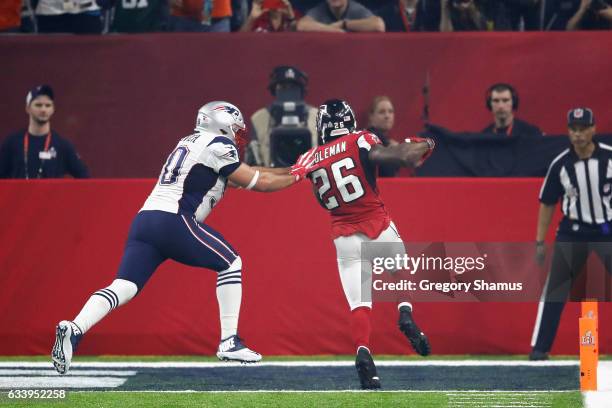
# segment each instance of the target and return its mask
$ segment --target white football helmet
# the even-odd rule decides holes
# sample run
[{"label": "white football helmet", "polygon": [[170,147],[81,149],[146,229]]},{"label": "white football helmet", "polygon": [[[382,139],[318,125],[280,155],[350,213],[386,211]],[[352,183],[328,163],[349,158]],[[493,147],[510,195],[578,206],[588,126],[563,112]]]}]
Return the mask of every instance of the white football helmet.
[{"label": "white football helmet", "polygon": [[197,115],[195,131],[207,131],[224,135],[233,140],[237,145],[245,142],[246,130],[246,126],[242,115],[240,111],[235,105],[222,101],[214,101],[208,103],[200,108]]}]

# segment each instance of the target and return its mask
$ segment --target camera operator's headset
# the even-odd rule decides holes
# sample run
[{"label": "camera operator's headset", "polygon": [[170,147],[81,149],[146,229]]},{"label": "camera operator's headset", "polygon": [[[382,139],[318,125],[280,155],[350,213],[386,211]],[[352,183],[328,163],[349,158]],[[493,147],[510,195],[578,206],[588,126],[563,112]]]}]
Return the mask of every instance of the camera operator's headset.
[{"label": "camera operator's headset", "polygon": [[298,69],[294,67],[290,66],[276,66],[270,75],[270,81],[268,89],[273,96],[276,96],[276,84],[283,82],[294,82],[301,87],[302,91],[302,97],[306,96],[306,90],[308,82],[308,77],[305,73]]},{"label": "camera operator's headset", "polygon": [[492,111],[492,93],[494,90],[498,92],[506,90],[510,91],[512,99],[512,105],[513,111],[518,110],[519,104],[519,96],[515,88],[511,85],[507,83],[495,83],[489,87],[487,91],[485,100],[486,102],[486,106],[489,111]]}]

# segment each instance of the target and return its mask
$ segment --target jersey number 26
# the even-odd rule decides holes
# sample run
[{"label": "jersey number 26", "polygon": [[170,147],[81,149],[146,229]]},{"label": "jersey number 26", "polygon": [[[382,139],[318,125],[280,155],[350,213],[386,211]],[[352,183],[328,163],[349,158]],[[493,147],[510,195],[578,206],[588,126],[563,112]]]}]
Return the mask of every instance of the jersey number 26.
[{"label": "jersey number 26", "polygon": [[322,168],[318,169],[312,173],[312,179],[317,191],[318,198],[321,205],[330,210],[334,209],[340,206],[339,199],[346,204],[352,202],[363,196],[365,192],[359,177],[353,174],[345,174],[356,166],[352,158],[348,157],[331,164],[330,168],[332,177],[330,178],[327,168]]}]

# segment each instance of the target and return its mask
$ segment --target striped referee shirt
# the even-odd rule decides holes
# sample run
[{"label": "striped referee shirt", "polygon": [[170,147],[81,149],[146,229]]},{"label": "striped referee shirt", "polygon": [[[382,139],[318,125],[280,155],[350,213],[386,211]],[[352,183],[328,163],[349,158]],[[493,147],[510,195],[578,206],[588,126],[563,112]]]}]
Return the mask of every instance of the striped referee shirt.
[{"label": "striped referee shirt", "polygon": [[562,198],[561,210],[567,219],[588,224],[603,224],[612,222],[612,146],[601,143],[594,142],[595,148],[590,158],[586,159],[580,159],[572,148],[566,149],[554,159],[550,165],[540,193],[539,201],[546,205],[555,205]]}]

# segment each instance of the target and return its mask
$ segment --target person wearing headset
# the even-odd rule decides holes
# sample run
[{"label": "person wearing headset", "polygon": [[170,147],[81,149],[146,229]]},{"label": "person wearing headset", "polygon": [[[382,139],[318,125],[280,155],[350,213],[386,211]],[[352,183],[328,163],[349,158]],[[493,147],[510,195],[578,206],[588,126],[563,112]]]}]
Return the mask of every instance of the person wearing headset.
[{"label": "person wearing headset", "polygon": [[512,85],[505,83],[497,83],[490,86],[487,91],[485,100],[487,109],[492,113],[493,118],[493,122],[483,129],[481,133],[493,133],[510,137],[524,136],[529,137],[540,137],[544,134],[538,127],[515,117],[515,113],[518,109],[519,105],[519,96],[516,90]]}]

